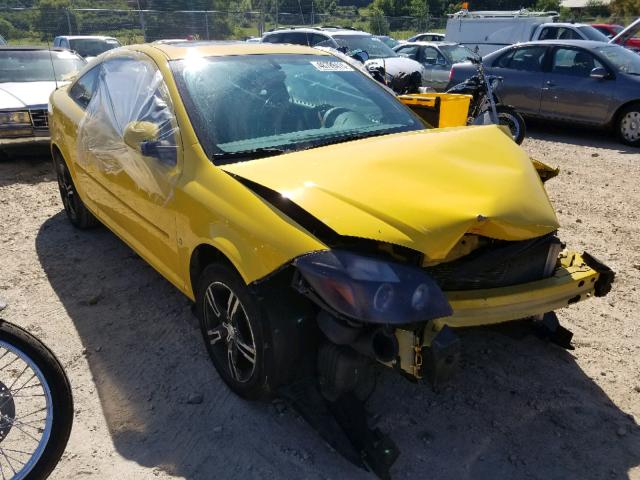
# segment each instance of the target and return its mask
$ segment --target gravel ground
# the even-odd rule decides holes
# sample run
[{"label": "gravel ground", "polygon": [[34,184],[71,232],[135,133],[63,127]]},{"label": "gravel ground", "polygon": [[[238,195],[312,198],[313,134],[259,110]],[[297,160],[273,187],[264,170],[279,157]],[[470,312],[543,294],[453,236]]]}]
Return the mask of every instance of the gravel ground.
[{"label": "gravel ground", "polygon": [[[30,330],[48,344],[62,361],[73,384],[76,412],[72,438],[53,478],[193,478],[306,478],[310,479],[373,478],[332,452],[305,422],[282,403],[261,404],[241,401],[227,390],[209,362],[187,300],[104,227],[84,233],[73,229],[65,218],[48,158],[14,158],[0,162],[0,297],[9,304],[2,317]],[[611,138],[587,131],[570,132],[537,125],[523,145],[532,156],[562,169],[561,176],[548,182],[548,192],[561,218],[561,237],[572,247],[589,251],[618,271],[612,294],[559,311],[560,322],[574,332],[575,351],[567,352],[538,339],[518,325],[463,331],[463,368],[451,384],[436,394],[428,386],[411,384],[390,372],[383,373],[369,405],[372,412],[381,414],[379,426],[393,437],[402,453],[393,469],[394,478],[487,479],[517,478],[640,479],[640,328],[638,321],[640,302],[640,152],[615,143]]]}]

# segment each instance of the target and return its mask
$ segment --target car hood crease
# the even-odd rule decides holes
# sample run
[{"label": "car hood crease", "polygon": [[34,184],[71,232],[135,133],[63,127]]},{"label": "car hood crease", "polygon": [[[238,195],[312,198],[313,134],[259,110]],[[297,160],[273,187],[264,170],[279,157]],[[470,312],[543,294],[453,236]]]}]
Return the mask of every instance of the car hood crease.
[{"label": "car hood crease", "polygon": [[225,171],[271,189],[297,205],[339,234],[400,245],[422,252],[430,260],[443,260],[464,234],[473,233],[496,239],[517,241],[533,238],[557,230],[558,222],[543,185],[531,161],[523,151],[495,126],[428,130],[397,134],[343,143],[272,157],[222,166]]}]

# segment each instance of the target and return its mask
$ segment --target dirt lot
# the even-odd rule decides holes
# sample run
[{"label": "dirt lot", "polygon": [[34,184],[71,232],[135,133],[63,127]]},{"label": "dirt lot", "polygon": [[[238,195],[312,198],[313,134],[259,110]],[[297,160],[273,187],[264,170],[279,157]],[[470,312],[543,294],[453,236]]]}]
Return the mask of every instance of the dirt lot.
[{"label": "dirt lot", "polygon": [[[187,300],[105,228],[82,232],[73,229],[64,216],[48,158],[18,158],[0,162],[0,297],[10,304],[1,315],[40,336],[63,361],[74,388],[76,415],[71,441],[54,477],[58,479],[81,478],[261,478],[373,478],[332,452],[302,419],[281,403],[257,404],[238,400],[226,389],[208,361]],[[592,132],[558,132],[537,126],[523,145],[532,156],[562,168],[561,176],[548,182],[548,191],[561,219],[561,237],[571,246],[590,251],[618,271],[612,294],[558,312],[562,323],[573,331],[576,349],[570,353],[543,342],[517,326],[463,332],[464,369],[446,390],[435,394],[427,385],[414,385],[389,372],[383,374],[370,404],[371,411],[381,414],[379,426],[391,435],[403,452],[393,470],[394,478],[475,479],[519,478],[640,479],[640,322],[640,153]]]}]

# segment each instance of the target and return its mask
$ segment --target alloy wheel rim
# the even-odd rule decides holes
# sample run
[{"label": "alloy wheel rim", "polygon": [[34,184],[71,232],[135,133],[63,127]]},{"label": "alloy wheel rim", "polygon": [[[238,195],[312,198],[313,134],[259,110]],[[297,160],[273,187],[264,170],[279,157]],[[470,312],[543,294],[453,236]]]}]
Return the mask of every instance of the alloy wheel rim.
[{"label": "alloy wheel rim", "polygon": [[621,119],[621,133],[624,138],[629,141],[636,141],[640,139],[640,111],[633,111],[628,113]]},{"label": "alloy wheel rim", "polygon": [[204,316],[207,339],[211,350],[233,380],[240,383],[246,383],[251,379],[256,368],[257,356],[254,332],[245,309],[235,292],[227,285],[221,282],[213,282],[207,287],[204,297]]}]

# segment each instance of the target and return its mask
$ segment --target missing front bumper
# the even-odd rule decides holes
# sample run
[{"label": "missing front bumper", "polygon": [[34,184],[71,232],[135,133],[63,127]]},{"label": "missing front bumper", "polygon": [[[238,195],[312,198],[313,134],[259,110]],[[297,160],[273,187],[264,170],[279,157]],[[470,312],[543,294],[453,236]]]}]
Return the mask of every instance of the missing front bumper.
[{"label": "missing front bumper", "polygon": [[[514,286],[472,291],[445,292],[454,311],[452,316],[433,320],[422,327],[412,330],[396,329],[395,333],[399,347],[399,358],[387,365],[401,370],[417,379],[426,378],[436,385],[448,379],[458,364],[460,342],[452,329],[488,325],[533,317],[540,317],[545,314],[592,297],[606,295],[611,289],[615,274],[610,268],[587,253],[565,252],[560,254],[555,272],[550,278]],[[564,343],[570,344],[570,337]]]}]

